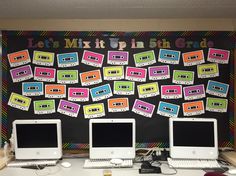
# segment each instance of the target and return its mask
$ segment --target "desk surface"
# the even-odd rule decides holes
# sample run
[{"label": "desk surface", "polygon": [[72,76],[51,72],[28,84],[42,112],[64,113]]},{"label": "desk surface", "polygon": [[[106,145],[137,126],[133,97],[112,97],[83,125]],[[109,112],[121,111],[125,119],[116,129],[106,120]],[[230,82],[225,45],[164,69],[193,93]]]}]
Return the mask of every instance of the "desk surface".
[{"label": "desk surface", "polygon": [[[7,167],[2,170],[0,170],[0,175],[3,176],[49,176],[47,175],[54,176],[72,176],[76,175],[87,176],[103,176],[103,170],[105,169],[85,169],[83,168],[84,160],[86,159],[80,159],[74,158],[76,159],[63,159],[63,161],[67,161],[71,163],[73,165],[69,168],[64,168],[58,164],[57,166],[49,167],[46,168],[42,170],[36,171],[32,169],[15,168],[11,167]],[[111,169],[112,173],[112,176],[136,176],[140,175],[138,172],[139,167],[140,169],[140,164],[136,163],[135,163],[133,168]],[[194,170],[178,169],[176,176],[202,176],[206,173],[205,172],[201,170]],[[161,168],[163,173],[172,173],[175,172],[166,165],[166,164],[162,164]],[[142,174],[142,175],[151,176],[156,176],[157,174]],[[157,175],[162,175],[164,174],[159,174]],[[61,163],[62,161],[58,162]]]}]

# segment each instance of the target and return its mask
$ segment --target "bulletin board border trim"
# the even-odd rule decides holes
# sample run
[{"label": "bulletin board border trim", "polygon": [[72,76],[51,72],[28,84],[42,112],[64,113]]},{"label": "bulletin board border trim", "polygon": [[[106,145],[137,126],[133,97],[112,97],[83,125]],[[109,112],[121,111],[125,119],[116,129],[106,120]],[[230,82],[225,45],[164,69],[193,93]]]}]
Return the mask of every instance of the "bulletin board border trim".
[{"label": "bulletin board border trim", "polygon": [[[2,62],[2,117],[0,122],[2,129],[1,127],[2,147],[7,138],[7,101],[8,103],[7,94],[8,87],[7,82],[7,72],[8,68],[7,61],[7,37],[10,36],[46,36],[44,37],[51,36],[65,36],[69,37],[79,36],[83,37],[87,36],[87,37],[91,36],[124,37],[146,37],[144,36],[151,37],[169,37],[173,36],[180,37],[197,36],[206,37],[210,36],[221,37],[228,37],[232,38],[235,44],[231,49],[231,53],[233,54],[236,47],[236,31],[181,31],[175,32],[171,31],[167,31],[135,32],[110,32],[88,31],[90,32],[84,31],[79,32],[77,31],[2,31],[2,58],[1,56]],[[235,119],[234,106],[235,101],[234,92],[234,79],[235,81],[234,65],[235,61],[234,60],[230,66],[230,84],[231,88],[229,94],[229,110],[230,118],[229,116],[230,135],[229,133],[230,140],[219,143],[219,147],[227,147],[234,148],[234,132],[235,128],[234,117]],[[151,148],[155,147],[164,148],[168,147],[168,143],[159,142],[155,143],[136,143],[136,148]],[[63,149],[88,149],[90,145],[86,144],[64,143],[63,145]],[[233,56],[229,58],[234,58]]]}]

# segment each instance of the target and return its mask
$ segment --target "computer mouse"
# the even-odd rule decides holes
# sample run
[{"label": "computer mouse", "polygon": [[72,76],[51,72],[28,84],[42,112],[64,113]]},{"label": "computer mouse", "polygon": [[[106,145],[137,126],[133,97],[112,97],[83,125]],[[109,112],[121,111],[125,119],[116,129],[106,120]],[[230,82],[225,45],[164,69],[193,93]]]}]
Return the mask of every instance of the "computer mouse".
[{"label": "computer mouse", "polygon": [[235,175],[236,173],[236,169],[229,169],[228,172],[230,174]]},{"label": "computer mouse", "polygon": [[65,161],[61,163],[61,166],[65,168],[67,168],[71,167],[71,163]]},{"label": "computer mouse", "polygon": [[205,176],[227,176],[225,174],[217,172],[208,172],[203,175]]},{"label": "computer mouse", "polygon": [[119,165],[123,163],[123,160],[121,159],[112,159],[111,158],[110,163],[113,164]]}]

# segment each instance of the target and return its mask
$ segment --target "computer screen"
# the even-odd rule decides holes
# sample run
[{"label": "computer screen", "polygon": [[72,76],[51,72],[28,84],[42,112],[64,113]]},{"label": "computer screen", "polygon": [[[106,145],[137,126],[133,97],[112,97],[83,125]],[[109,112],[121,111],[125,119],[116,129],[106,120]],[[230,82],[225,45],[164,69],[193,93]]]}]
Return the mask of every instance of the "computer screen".
[{"label": "computer screen", "polygon": [[[92,126],[93,129],[92,134],[93,147],[132,147],[132,124],[130,123],[93,123]],[[111,136],[106,134],[112,134],[112,136]]]},{"label": "computer screen", "polygon": [[57,137],[57,125],[55,124],[16,124],[16,128],[17,134],[16,132],[17,137],[18,147],[21,148],[48,148],[57,147],[57,142],[58,144]]},{"label": "computer screen", "polygon": [[[188,122],[178,121],[174,121],[173,124],[173,134],[174,146],[178,146],[201,147],[214,147],[214,122]],[[199,135],[200,130],[201,131],[201,132],[206,135]]]},{"label": "computer screen", "polygon": [[14,144],[15,148],[15,155],[16,159],[57,159],[61,158],[62,154],[62,146],[61,121],[57,119],[44,119],[42,120],[15,120],[13,123]]},{"label": "computer screen", "polygon": [[199,118],[169,118],[169,125],[170,147],[170,155],[172,158],[197,159],[216,159],[218,156],[218,142],[217,123],[216,119],[206,118],[207,119]]},{"label": "computer screen", "polygon": [[90,158],[105,159],[117,158],[121,159],[130,158],[134,158],[135,156],[135,120],[133,119],[91,119],[90,122],[90,128],[89,126],[90,134]]}]

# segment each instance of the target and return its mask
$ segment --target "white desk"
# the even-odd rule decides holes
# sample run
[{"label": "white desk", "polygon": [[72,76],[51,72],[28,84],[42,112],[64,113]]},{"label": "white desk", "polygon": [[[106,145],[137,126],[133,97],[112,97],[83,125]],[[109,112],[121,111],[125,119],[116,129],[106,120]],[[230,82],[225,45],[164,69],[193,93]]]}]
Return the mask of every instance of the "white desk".
[{"label": "white desk", "polygon": [[[46,176],[102,176],[103,176],[103,170],[105,169],[83,169],[84,159],[63,159],[63,161],[67,161],[71,163],[73,165],[69,168],[62,168],[59,163],[57,166],[49,167],[48,167],[42,170],[36,172],[35,170],[31,169],[15,168],[11,167],[7,167],[2,170],[0,170],[0,176],[45,176],[47,175],[44,173],[48,173],[51,169],[51,174]],[[135,163],[133,168],[112,169],[111,168],[112,174],[112,176],[137,176],[142,174],[139,174],[138,169],[140,168],[140,164]],[[201,170],[194,170],[178,169],[176,176],[202,176],[206,173],[205,172]],[[175,172],[171,169],[165,164],[161,165],[162,172],[169,173]],[[155,176],[158,174],[143,174],[141,175],[151,176]],[[161,175],[163,174],[159,174],[157,175]]]}]

